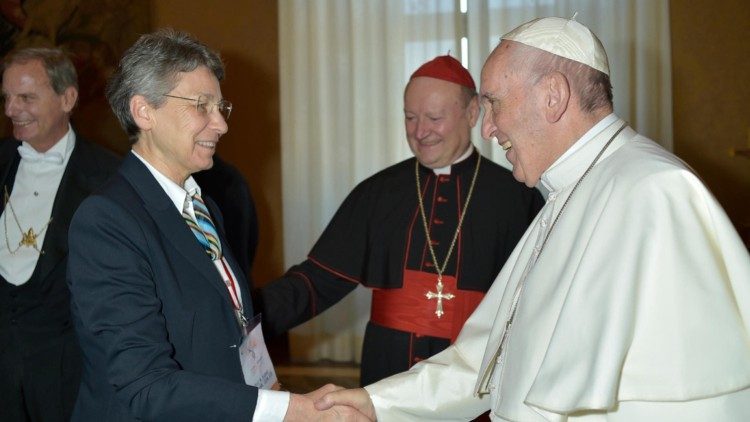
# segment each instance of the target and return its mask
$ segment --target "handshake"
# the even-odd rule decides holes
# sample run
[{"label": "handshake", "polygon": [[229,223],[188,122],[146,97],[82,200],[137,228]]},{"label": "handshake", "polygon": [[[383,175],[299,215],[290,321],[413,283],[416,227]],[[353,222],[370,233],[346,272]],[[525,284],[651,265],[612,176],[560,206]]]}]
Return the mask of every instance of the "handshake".
[{"label": "handshake", "polygon": [[375,411],[369,395],[364,388],[346,389],[332,384],[328,384],[318,389],[304,395],[298,394],[292,394],[284,422],[311,421],[336,421],[359,422],[371,422],[376,420]]}]

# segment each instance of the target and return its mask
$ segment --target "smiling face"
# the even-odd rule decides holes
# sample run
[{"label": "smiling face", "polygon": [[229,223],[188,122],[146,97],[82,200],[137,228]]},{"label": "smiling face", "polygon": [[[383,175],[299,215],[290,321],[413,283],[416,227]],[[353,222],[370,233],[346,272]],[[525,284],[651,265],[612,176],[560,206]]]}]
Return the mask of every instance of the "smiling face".
[{"label": "smiling face", "polygon": [[545,119],[541,103],[543,98],[538,87],[531,83],[526,75],[513,70],[511,63],[514,46],[503,41],[486,62],[481,75],[481,93],[484,112],[482,123],[482,136],[486,139],[496,138],[501,146],[512,146],[506,153],[506,157],[513,166],[513,174],[515,179],[531,187],[537,184],[542,174],[554,160],[550,161],[549,152],[545,143],[546,138],[543,126]]},{"label": "smiling face", "polygon": [[133,148],[148,162],[176,183],[181,186],[190,174],[211,168],[213,164],[213,157],[219,138],[229,130],[227,124],[217,107],[209,107],[210,113],[204,114],[197,109],[195,101],[189,99],[197,99],[200,95],[213,104],[222,99],[218,80],[210,70],[203,65],[192,71],[178,74],[178,83],[167,95],[189,98],[188,99],[167,97],[161,106],[154,108],[147,104],[138,102],[143,98],[137,95],[131,102],[131,113],[136,115],[135,119],[141,127],[141,134]]},{"label": "smiling face", "polygon": [[31,60],[24,62],[9,64],[3,73],[2,82],[2,90],[5,101],[4,108],[5,115],[12,121],[13,135],[16,139],[27,142],[36,150],[42,152],[47,151],[68,132],[69,115],[77,98],[77,90],[73,87],[69,87],[61,94],[57,94],[52,87],[46,71],[40,60]]},{"label": "smiling face", "polygon": [[478,100],[474,97],[467,107],[461,86],[454,83],[429,77],[416,77],[408,83],[404,97],[405,127],[409,147],[421,164],[430,168],[440,168],[450,165],[467,150],[470,141],[470,133],[477,120],[479,112]]}]

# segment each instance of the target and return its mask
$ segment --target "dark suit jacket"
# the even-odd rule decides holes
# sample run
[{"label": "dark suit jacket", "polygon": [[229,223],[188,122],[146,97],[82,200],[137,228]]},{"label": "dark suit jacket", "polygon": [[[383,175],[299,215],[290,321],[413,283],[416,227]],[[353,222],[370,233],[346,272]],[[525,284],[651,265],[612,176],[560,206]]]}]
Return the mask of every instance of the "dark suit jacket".
[{"label": "dark suit jacket", "polygon": [[[85,200],[72,220],[70,232],[70,255],[68,281],[72,295],[72,310],[84,357],[83,378],[73,417],[73,421],[133,421],[138,420],[193,421],[219,420],[247,422],[251,420],[257,400],[257,389],[244,384],[238,351],[242,333],[236,321],[228,292],[216,269],[164,191],[142,162],[131,153],[125,159],[119,171],[101,191]],[[252,305],[244,277],[226,245],[221,226],[221,219],[213,202],[207,198],[206,203],[217,224],[227,259],[238,279],[247,315],[252,315]]]},{"label": "dark suit jacket", "polygon": [[[48,365],[30,366],[51,368],[52,374],[37,372],[35,376],[59,378],[76,381],[74,386],[60,385],[70,393],[70,407],[74,398],[80,371],[80,353],[75,341],[70,315],[69,293],[65,280],[68,249],[68,227],[73,214],[81,202],[94,190],[103,184],[116,170],[119,160],[114,154],[77,136],[76,143],[63,175],[53,203],[52,219],[41,247],[44,252],[40,257],[29,281],[17,287],[8,283],[0,277],[0,341],[9,342],[27,357],[48,362],[58,362],[58,367]],[[0,140],[0,182],[11,192],[20,160],[17,149],[21,142],[13,139]],[[4,201],[0,201],[0,213],[4,208]],[[56,403],[56,398],[50,397],[50,401]]]}]

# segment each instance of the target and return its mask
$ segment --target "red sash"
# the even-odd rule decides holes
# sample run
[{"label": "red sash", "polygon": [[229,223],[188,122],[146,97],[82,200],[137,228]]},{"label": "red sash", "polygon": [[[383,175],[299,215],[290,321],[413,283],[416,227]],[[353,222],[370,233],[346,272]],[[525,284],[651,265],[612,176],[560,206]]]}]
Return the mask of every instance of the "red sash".
[{"label": "red sash", "polygon": [[443,275],[443,294],[453,293],[455,297],[449,300],[442,299],[444,314],[440,319],[435,313],[438,299],[427,299],[426,294],[430,292],[436,293],[437,274],[410,270],[404,270],[404,278],[403,287],[399,289],[374,289],[372,298],[371,321],[386,327],[416,334],[449,339],[454,342],[466,320],[479,304],[485,294],[481,292],[466,290],[458,290],[456,286],[456,277]]}]

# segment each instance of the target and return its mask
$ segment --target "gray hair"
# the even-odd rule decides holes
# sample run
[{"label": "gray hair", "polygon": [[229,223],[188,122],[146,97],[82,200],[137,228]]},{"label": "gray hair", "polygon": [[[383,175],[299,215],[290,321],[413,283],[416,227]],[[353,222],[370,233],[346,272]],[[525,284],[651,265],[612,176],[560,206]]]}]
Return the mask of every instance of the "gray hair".
[{"label": "gray hair", "polygon": [[463,102],[464,108],[468,107],[472,100],[478,96],[478,95],[477,91],[466,86],[462,85],[461,86],[461,91],[463,99]]},{"label": "gray hair", "polygon": [[45,69],[52,88],[57,95],[62,95],[69,86],[78,89],[78,85],[76,69],[70,59],[62,50],[55,48],[26,48],[13,51],[4,58],[2,70],[4,72],[9,66],[17,64],[25,64],[35,60],[39,60]]},{"label": "gray hair", "polygon": [[613,96],[610,78],[607,74],[592,68],[582,63],[559,56],[519,43],[514,43],[516,47],[513,54],[515,54],[512,61],[516,66],[529,72],[528,81],[534,84],[550,73],[555,72],[560,72],[567,78],[573,91],[577,94],[582,111],[590,113],[605,107],[612,107]]},{"label": "gray hair", "polygon": [[140,131],[130,112],[130,99],[136,95],[142,95],[154,107],[160,107],[165,100],[164,95],[170,92],[179,82],[179,73],[191,72],[200,66],[206,66],[220,82],[224,77],[224,66],[218,54],[188,34],[170,29],[163,29],[153,33],[142,35],[124,54],[116,70],[108,82],[106,89],[106,96],[114,113],[132,142],[136,141]]}]

